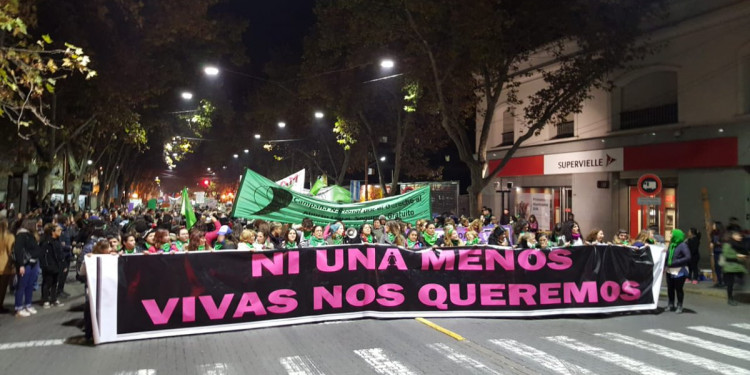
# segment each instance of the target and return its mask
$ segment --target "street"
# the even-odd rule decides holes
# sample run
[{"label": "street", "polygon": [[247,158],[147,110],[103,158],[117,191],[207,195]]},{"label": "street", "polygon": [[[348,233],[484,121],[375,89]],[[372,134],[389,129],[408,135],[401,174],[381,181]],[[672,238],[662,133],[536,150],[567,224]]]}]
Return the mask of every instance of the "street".
[{"label": "street", "polygon": [[[81,317],[82,287],[73,281],[68,288],[72,295],[63,308],[39,309],[38,315],[28,318],[16,318],[9,314],[0,315],[0,360],[4,373],[57,374],[336,374],[368,373],[389,374],[434,373],[469,374],[610,374],[703,373],[750,374],[750,305],[744,303],[737,307],[728,307],[719,290],[686,286],[685,313],[681,315],[668,312],[607,316],[603,315],[526,319],[430,319],[425,323],[435,323],[433,327],[414,319],[348,321],[115,343],[93,347],[74,343],[82,333],[76,324]],[[13,306],[9,295],[4,306]],[[660,306],[667,304],[662,296]]]}]

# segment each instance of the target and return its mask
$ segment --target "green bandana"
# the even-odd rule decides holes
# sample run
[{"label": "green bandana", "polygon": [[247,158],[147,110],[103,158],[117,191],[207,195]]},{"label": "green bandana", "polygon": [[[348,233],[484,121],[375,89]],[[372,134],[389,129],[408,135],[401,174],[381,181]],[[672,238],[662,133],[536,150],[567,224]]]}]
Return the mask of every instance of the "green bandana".
[{"label": "green bandana", "polygon": [[135,249],[129,250],[126,249],[124,250],[126,254],[133,254],[135,253]]},{"label": "green bandana", "polygon": [[436,234],[430,235],[425,231],[423,234],[423,239],[426,244],[430,246],[432,246],[436,243],[437,237],[437,235]]},{"label": "green bandana", "polygon": [[297,248],[297,244],[294,242],[285,242],[285,247],[288,249]]},{"label": "green bandana", "polygon": [[330,238],[332,238],[334,244],[343,244],[343,236],[335,235],[334,235]]},{"label": "green bandana", "polygon": [[411,240],[407,238],[406,242],[407,246],[407,248],[414,248],[418,243],[419,242],[413,241],[411,241]]},{"label": "green bandana", "polygon": [[220,243],[216,243],[214,247],[214,250],[219,250],[221,249],[223,245]]},{"label": "green bandana", "polygon": [[326,245],[326,243],[324,239],[320,239],[316,237],[312,236],[314,237],[310,237],[309,243],[311,247],[321,246]]},{"label": "green bandana", "polygon": [[204,251],[205,249],[205,245],[200,245],[202,246],[198,246],[197,251]]},{"label": "green bandana", "polygon": [[313,232],[312,231],[308,232],[304,232],[303,230],[303,235],[304,239],[309,240],[312,236]]},{"label": "green bandana", "polygon": [[366,238],[366,242],[369,243],[373,243],[373,239],[372,235],[367,235]]},{"label": "green bandana", "polygon": [[479,243],[479,239],[477,238],[472,239],[474,240],[468,241],[467,241],[465,245],[469,246],[470,245],[475,245]]},{"label": "green bandana", "polygon": [[672,238],[671,236],[670,244],[668,249],[668,253],[667,266],[671,266],[673,261],[674,253],[677,246],[684,241],[684,232],[676,228],[672,233]]},{"label": "green bandana", "polygon": [[390,243],[394,243],[395,237],[396,236],[391,233],[388,233],[388,238],[390,242]]},{"label": "green bandana", "polygon": [[166,243],[162,245],[160,249],[165,252],[170,252],[171,248],[171,243]]}]

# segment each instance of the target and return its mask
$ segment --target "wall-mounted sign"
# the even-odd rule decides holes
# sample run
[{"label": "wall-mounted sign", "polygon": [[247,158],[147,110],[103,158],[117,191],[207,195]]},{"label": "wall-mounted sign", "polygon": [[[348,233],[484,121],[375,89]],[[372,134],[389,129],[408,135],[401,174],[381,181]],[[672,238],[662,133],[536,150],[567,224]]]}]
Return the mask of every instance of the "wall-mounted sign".
[{"label": "wall-mounted sign", "polygon": [[624,157],[622,148],[597,150],[578,152],[544,155],[544,174],[559,174],[622,171],[624,165],[623,161]]}]

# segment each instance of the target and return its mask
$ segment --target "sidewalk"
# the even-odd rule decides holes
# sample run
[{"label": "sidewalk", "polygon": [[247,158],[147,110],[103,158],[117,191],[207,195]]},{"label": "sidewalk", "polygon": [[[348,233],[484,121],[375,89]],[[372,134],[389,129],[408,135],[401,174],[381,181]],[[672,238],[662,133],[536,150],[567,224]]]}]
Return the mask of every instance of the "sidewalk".
[{"label": "sidewalk", "polygon": [[[718,298],[726,300],[727,296],[726,287],[718,288],[713,287],[714,283],[710,278],[695,285],[689,282],[686,282],[684,288],[685,293],[696,294]],[[735,285],[734,296],[736,301],[743,303],[750,303],[750,288],[745,288],[736,284]],[[664,297],[667,294],[666,279],[663,279],[660,295]]]}]

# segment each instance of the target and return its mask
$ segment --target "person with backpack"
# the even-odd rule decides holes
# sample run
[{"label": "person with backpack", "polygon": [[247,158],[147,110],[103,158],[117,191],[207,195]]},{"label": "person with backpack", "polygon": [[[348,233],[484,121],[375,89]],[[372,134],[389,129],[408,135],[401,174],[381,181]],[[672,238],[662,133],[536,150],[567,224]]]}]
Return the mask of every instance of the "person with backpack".
[{"label": "person with backpack", "polygon": [[44,226],[44,234],[40,243],[41,253],[40,264],[42,271],[42,294],[43,308],[47,309],[53,306],[62,306],[65,305],[58,300],[58,291],[59,275],[64,266],[63,264],[65,257],[60,239],[62,232],[62,227],[56,224],[49,223]]}]

